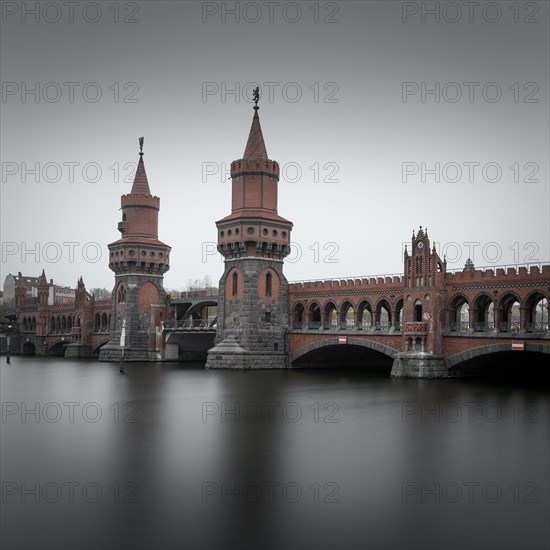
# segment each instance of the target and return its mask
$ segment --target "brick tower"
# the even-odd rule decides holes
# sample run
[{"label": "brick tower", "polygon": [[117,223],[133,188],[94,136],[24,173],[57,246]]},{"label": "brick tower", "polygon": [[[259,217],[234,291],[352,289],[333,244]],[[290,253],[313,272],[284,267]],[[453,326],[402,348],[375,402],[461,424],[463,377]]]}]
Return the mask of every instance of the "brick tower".
[{"label": "brick tower", "polygon": [[216,223],[218,231],[218,250],[225,258],[225,269],[219,284],[219,295],[217,337],[220,343],[208,352],[206,368],[286,368],[288,364],[286,333],[288,326],[288,283],[283,273],[284,258],[290,253],[290,234],[293,224],[277,214],[277,203],[279,172],[279,163],[268,158],[258,114],[259,88],[255,92],[254,116],[243,158],[231,163],[232,195],[232,213]]},{"label": "brick tower", "polygon": [[169,268],[169,255],[171,248],[158,239],[158,215],[160,208],[160,198],[151,195],[143,159],[143,138],[140,138],[140,156],[133,185],[130,193],[121,197],[122,220],[118,224],[118,229],[121,233],[121,238],[109,245],[109,268],[115,272],[115,285],[112,293],[111,340],[100,351],[100,361],[113,361],[121,358],[120,338],[123,319],[126,320],[125,358],[131,361],[160,359],[161,322],[167,318],[167,297],[163,285],[163,275]]},{"label": "brick tower", "polygon": [[406,248],[404,255],[404,298],[402,331],[404,340],[403,345],[404,352],[396,355],[391,375],[401,377],[420,377],[429,378],[446,376],[446,370],[442,353],[442,333],[445,322],[446,308],[445,282],[446,262],[441,260],[434,245],[431,249],[427,229],[420,229],[412,235],[410,255]]}]

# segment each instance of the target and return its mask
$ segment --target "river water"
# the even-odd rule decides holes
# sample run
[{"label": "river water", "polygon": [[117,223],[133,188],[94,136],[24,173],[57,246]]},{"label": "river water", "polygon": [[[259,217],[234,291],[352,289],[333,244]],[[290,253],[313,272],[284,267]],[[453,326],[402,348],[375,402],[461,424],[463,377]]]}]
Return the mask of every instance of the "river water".
[{"label": "river water", "polygon": [[364,369],[269,371],[205,371],[200,364],[127,364],[125,375],[113,364],[52,358],[14,357],[8,366],[2,356],[0,375],[2,414],[0,441],[2,504],[0,546],[4,549],[222,548],[369,549],[540,549],[549,547],[549,402],[547,389],[541,384],[497,379],[401,380]]}]

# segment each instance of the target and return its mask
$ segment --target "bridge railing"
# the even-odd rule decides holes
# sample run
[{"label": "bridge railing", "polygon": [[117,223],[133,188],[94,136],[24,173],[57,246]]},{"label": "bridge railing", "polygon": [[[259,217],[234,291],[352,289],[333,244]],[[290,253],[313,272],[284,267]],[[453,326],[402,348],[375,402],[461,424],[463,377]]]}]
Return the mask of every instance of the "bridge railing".
[{"label": "bridge railing", "polygon": [[184,319],[186,320],[169,321],[165,321],[163,325],[164,328],[215,328],[216,320],[190,319]]},{"label": "bridge railing", "polygon": [[449,334],[460,334],[464,335],[472,333],[499,334],[505,333],[514,334],[522,332],[529,333],[545,333],[549,331],[549,326],[548,322],[530,322],[526,324],[524,329],[521,328],[520,322],[500,322],[497,327],[493,322],[476,322],[471,329],[468,321],[449,323],[444,331]]},{"label": "bridge railing", "polygon": [[356,326],[353,321],[349,320],[341,323],[333,322],[328,322],[324,323],[320,322],[294,322],[290,325],[292,330],[311,331],[323,331],[327,330],[336,331],[340,330],[345,331],[381,332],[400,332],[402,329],[402,325],[399,321],[393,325],[388,322],[377,322],[371,325],[363,325]]},{"label": "bridge railing", "polygon": [[462,333],[466,333],[470,331],[469,322],[467,321],[463,321],[459,322],[453,322],[448,325],[448,331],[451,332]]},{"label": "bridge railing", "polygon": [[528,323],[526,326],[526,332],[530,333],[541,332],[548,332],[549,330],[549,326],[548,322],[531,322],[533,323]]}]

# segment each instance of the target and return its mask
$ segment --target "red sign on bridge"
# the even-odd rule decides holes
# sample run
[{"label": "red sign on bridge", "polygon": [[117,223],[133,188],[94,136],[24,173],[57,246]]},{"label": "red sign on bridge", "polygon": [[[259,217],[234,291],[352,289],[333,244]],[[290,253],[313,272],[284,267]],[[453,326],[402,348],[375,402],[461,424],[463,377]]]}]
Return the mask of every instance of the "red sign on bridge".
[{"label": "red sign on bridge", "polygon": [[524,342],[522,341],[512,341],[512,350],[515,351],[524,351]]}]

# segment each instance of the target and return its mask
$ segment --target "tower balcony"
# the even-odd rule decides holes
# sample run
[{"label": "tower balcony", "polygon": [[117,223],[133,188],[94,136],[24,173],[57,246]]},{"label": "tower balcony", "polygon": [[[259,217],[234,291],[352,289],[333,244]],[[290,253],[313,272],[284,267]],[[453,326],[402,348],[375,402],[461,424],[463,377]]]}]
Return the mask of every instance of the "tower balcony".
[{"label": "tower balcony", "polygon": [[120,221],[119,223],[118,221],[118,231],[123,235],[125,234],[128,228],[128,222],[124,221]]},{"label": "tower balcony", "polygon": [[420,322],[414,321],[416,322],[407,322],[403,323],[403,334],[406,336],[426,336],[428,333],[428,325],[424,322]]}]

